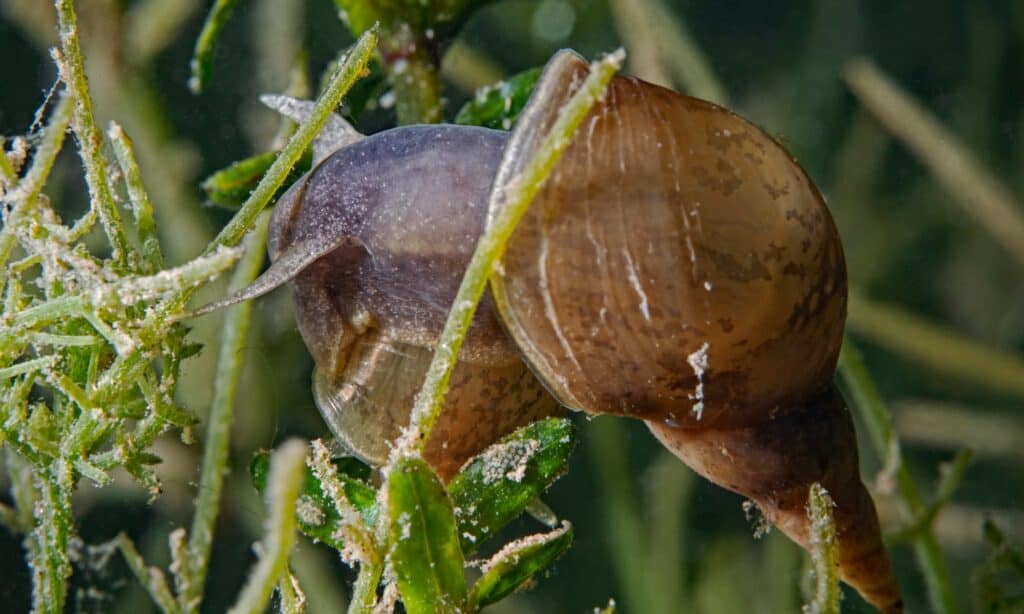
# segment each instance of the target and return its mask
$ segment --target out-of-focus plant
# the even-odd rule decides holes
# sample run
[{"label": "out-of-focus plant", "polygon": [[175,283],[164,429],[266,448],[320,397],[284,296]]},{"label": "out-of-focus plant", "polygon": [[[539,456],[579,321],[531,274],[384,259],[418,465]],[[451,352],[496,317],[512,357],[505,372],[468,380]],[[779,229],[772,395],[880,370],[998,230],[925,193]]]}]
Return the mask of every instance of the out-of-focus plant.
[{"label": "out-of-focus plant", "polygon": [[[3,397],[2,436],[10,470],[17,474],[14,509],[4,508],[9,528],[23,534],[33,574],[33,607],[36,612],[61,612],[64,607],[71,568],[70,549],[76,535],[70,497],[84,478],[102,487],[110,482],[110,472],[122,468],[157,495],[160,486],[150,466],[160,460],[149,450],[158,436],[176,427],[189,442],[195,418],[172,402],[182,361],[200,349],[186,340],[187,329],[177,321],[194,290],[236,263],[243,254],[237,245],[308,145],[321,124],[365,66],[376,37],[370,31],[340,67],[320,102],[320,114],[296,132],[232,221],[199,257],[177,267],[164,270],[153,211],[129,139],[120,125],[111,124],[106,141],[96,125],[79,40],[77,18],[71,0],[56,1],[60,47],[52,51],[62,81],[46,127],[15,147],[16,156],[3,155],[4,224],[0,237],[4,306],[0,343],[0,393]],[[125,537],[118,542],[160,603],[172,611],[193,611],[198,607],[218,495],[203,514],[203,494],[189,550],[184,548],[184,532],[177,532],[171,540],[181,599],[176,605],[160,572],[146,569]],[[89,210],[71,226],[65,225],[42,193],[69,123],[77,139],[90,199]],[[243,305],[225,331],[226,360],[218,386],[230,405],[237,370],[236,347],[248,324]],[[262,232],[253,233],[237,277],[255,277],[263,257]],[[217,483],[206,485],[219,494],[225,451],[208,438],[208,461],[204,469]],[[85,240],[97,225],[107,238],[107,249],[90,249]],[[116,174],[103,148],[108,142],[116,157]],[[230,413],[211,427],[228,428]],[[124,223],[123,200],[134,224]],[[33,143],[31,163],[26,163],[28,143]]]}]

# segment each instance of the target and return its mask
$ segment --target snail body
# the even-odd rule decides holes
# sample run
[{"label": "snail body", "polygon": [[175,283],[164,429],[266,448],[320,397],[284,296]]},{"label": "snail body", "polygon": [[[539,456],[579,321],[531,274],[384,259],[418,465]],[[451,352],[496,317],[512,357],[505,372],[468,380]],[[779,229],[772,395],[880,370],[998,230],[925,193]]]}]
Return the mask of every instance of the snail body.
[{"label": "snail body", "polygon": [[[900,611],[900,592],[882,541],[874,506],[859,477],[856,440],[850,413],[832,382],[846,314],[846,269],[838,233],[820,194],[792,156],[759,128],[725,109],[633,78],[618,76],[587,117],[512,236],[464,343],[444,409],[424,456],[447,478],[463,461],[518,426],[557,411],[557,403],[593,414],[608,413],[641,419],[668,449],[705,478],[756,501],[768,519],[805,548],[808,544],[807,493],[813,482],[822,483],[835,501],[840,575],[881,611]],[[577,55],[564,51],[553,57],[511,134],[461,126],[401,127],[345,145],[293,186],[276,205],[269,244],[273,267],[238,298],[249,298],[290,280],[300,329],[317,365],[315,397],[332,431],[364,457],[375,461],[405,421],[477,237],[503,205],[503,190],[516,179],[590,68]]]}]

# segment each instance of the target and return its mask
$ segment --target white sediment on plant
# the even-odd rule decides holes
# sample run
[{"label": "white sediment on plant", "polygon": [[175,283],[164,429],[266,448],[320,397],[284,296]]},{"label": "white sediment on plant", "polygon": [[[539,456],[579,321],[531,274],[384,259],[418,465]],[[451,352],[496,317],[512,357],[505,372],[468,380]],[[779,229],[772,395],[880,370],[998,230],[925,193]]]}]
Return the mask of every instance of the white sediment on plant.
[{"label": "white sediment on plant", "polygon": [[506,479],[519,483],[524,477],[530,460],[541,447],[541,442],[532,439],[523,441],[518,440],[494,445],[489,448],[479,457],[483,464],[483,478],[486,485],[501,479]]},{"label": "white sediment on plant", "polygon": [[296,515],[299,521],[307,525],[316,526],[320,526],[324,523],[325,519],[324,513],[317,504],[310,496],[303,494],[298,498],[296,508]]},{"label": "white sediment on plant", "polygon": [[481,564],[481,571],[485,574],[496,565],[508,561],[515,562],[522,551],[531,547],[547,543],[561,537],[571,528],[571,524],[564,519],[559,527],[547,533],[534,534],[509,542],[487,561]]},{"label": "white sediment on plant", "polygon": [[307,460],[307,465],[320,483],[322,488],[334,504],[344,524],[361,527],[363,521],[355,507],[350,503],[341,483],[337,477],[331,459],[330,453],[323,441],[316,439],[311,444],[313,454]]},{"label": "white sediment on plant", "polygon": [[243,248],[220,246],[208,255],[197,258],[181,266],[165,270],[149,276],[125,278],[115,283],[96,286],[89,294],[90,302],[96,306],[114,306],[118,303],[125,306],[131,305],[141,301],[150,301],[171,296],[187,288],[195,287],[210,281],[237,262],[243,252]]}]

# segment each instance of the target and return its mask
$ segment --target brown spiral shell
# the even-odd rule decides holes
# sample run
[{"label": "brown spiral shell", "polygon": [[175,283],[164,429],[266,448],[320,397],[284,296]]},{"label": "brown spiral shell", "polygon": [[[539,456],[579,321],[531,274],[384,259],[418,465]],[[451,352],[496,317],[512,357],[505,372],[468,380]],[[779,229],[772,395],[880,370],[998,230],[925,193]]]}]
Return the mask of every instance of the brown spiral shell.
[{"label": "brown spiral shell", "polygon": [[[883,544],[873,503],[860,480],[852,420],[832,381],[842,337],[847,302],[846,271],[839,235],[820,194],[799,165],[775,140],[746,120],[718,106],[629,77],[617,77],[583,123],[512,236],[491,286],[506,328],[535,373],[565,405],[591,413],[611,413],[643,419],[663,444],[702,476],[756,501],[767,518],[805,548],[808,544],[807,495],[812,483],[821,483],[835,499],[840,574],[869,601],[887,613],[901,610],[900,592]],[[510,141],[495,183],[490,221],[503,205],[502,187],[517,176],[589,69],[575,54],[563,53],[553,59]]]}]

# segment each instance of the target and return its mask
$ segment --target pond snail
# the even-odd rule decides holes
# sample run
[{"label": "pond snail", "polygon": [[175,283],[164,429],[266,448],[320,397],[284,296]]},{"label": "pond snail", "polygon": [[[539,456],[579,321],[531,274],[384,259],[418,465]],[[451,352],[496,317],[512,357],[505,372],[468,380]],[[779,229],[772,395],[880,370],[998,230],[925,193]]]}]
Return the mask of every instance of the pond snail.
[{"label": "pond snail", "polygon": [[[617,76],[580,128],[514,233],[462,348],[445,409],[424,455],[445,480],[464,462],[512,429],[567,408],[643,419],[660,442],[701,475],[756,502],[768,520],[806,548],[808,543],[807,493],[819,481],[834,498],[840,575],[870,602],[885,612],[901,611],[900,595],[870,496],[860,480],[853,420],[832,381],[846,314],[846,270],[840,239],[822,197],[793,157],[759,128],[721,107],[625,76]],[[455,125],[405,126],[363,138],[336,117],[314,155],[324,160],[279,199],[268,244],[273,264],[252,286],[210,308],[254,297],[289,281],[294,291],[299,328],[317,364],[314,388],[316,402],[333,432],[356,453],[379,464],[407,417],[470,255],[490,217],[490,194],[517,176],[590,68],[572,52],[554,56],[512,133]],[[277,100],[280,111],[301,116],[302,102]]]}]

